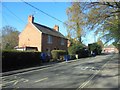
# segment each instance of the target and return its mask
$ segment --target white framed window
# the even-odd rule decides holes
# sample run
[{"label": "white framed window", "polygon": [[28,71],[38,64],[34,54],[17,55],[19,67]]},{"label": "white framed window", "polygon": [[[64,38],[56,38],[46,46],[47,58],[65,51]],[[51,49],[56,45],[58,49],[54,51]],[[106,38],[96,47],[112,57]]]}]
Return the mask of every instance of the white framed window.
[{"label": "white framed window", "polygon": [[61,38],[61,45],[65,45],[65,42],[63,38]]},{"label": "white framed window", "polygon": [[48,35],[48,43],[51,44],[52,42],[52,36],[50,35]]}]

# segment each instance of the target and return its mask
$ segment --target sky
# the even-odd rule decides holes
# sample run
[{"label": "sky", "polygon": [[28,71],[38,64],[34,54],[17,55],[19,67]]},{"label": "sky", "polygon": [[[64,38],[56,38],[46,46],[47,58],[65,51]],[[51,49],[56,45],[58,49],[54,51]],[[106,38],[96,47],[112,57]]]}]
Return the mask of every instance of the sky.
[{"label": "sky", "polygon": [[[9,25],[16,28],[18,31],[22,32],[22,31],[25,27],[28,21],[28,16],[30,15],[34,15],[34,21],[38,23],[49,27],[52,28],[55,26],[53,25],[58,25],[60,30],[59,30],[62,34],[66,36],[67,35],[66,28],[63,23],[60,22],[40,12],[26,4],[22,2],[2,2],[2,11],[0,8],[0,13],[2,13],[2,18],[0,18],[2,22],[0,22],[0,28],[5,27],[3,26]],[[67,19],[66,11],[67,7],[69,7],[71,5],[70,2],[29,2],[29,3],[43,11],[48,14],[62,21],[63,22],[65,22]],[[83,38],[83,43],[86,45],[88,45],[88,43],[93,43],[94,41],[94,36],[93,32],[89,32],[89,34],[88,32],[85,38]]]}]

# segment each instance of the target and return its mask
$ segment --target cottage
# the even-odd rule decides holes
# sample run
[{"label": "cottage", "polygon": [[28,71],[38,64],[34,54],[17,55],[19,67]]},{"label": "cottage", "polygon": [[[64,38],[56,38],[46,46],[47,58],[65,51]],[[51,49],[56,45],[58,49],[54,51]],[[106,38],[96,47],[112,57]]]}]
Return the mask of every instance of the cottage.
[{"label": "cottage", "polygon": [[19,42],[18,46],[20,49],[23,48],[23,50],[31,50],[33,49],[41,52],[45,52],[47,49],[47,51],[49,50],[50,51],[55,49],[60,50],[67,50],[67,44],[68,40],[59,32],[59,26],[57,25],[54,26],[54,28],[50,28],[48,27],[34,22],[34,18],[31,14],[28,18],[28,22],[26,26],[22,32],[20,33],[19,38]]},{"label": "cottage", "polygon": [[107,46],[106,45],[103,49],[103,52],[106,53],[118,53],[119,52],[117,48],[112,44]]}]

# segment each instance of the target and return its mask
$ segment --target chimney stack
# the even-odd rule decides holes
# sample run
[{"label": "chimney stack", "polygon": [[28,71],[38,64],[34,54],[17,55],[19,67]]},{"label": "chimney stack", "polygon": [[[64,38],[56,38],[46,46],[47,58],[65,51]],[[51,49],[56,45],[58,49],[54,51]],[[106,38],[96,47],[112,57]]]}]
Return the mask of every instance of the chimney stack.
[{"label": "chimney stack", "polygon": [[59,26],[57,25],[55,25],[54,28],[55,31],[59,31]]},{"label": "chimney stack", "polygon": [[28,18],[28,22],[34,23],[32,22],[34,22],[34,18],[33,15],[29,15]]}]

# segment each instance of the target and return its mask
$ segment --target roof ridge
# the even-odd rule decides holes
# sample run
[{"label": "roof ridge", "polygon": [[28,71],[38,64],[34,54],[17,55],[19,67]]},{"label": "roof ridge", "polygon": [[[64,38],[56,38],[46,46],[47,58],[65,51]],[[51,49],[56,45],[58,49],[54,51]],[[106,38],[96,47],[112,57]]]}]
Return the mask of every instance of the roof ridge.
[{"label": "roof ridge", "polygon": [[54,29],[44,25],[37,23],[34,22],[33,24],[36,24],[44,27],[49,29],[54,30]]},{"label": "roof ridge", "polygon": [[42,25],[38,23],[34,22],[33,25],[37,28],[43,33],[55,36],[65,38],[65,36],[61,33],[59,31],[55,31],[54,29],[44,25]]}]

